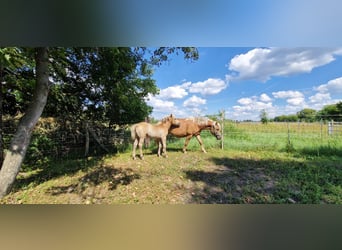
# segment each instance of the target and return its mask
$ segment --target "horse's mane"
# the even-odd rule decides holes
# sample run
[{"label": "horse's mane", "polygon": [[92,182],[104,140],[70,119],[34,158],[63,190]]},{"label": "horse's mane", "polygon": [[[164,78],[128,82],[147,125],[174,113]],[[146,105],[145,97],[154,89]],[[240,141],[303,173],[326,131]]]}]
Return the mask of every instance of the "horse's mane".
[{"label": "horse's mane", "polygon": [[191,118],[186,118],[186,120],[190,120],[196,123],[201,126],[207,126],[209,121],[213,121],[212,120],[206,117],[189,117]]}]

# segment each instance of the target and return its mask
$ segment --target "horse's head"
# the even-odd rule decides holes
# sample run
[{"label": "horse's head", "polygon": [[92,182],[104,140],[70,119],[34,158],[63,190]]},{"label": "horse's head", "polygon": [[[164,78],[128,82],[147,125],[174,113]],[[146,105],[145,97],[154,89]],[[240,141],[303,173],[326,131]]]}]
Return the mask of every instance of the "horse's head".
[{"label": "horse's head", "polygon": [[217,140],[220,140],[222,136],[221,133],[221,127],[220,123],[219,123],[215,121],[214,121],[210,128],[210,130],[211,134],[215,136]]}]

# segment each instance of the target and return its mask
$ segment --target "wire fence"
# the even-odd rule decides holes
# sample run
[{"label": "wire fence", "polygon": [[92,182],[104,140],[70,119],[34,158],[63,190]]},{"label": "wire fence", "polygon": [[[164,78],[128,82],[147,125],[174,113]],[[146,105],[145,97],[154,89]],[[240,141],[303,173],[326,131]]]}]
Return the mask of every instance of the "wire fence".
[{"label": "wire fence", "polygon": [[342,134],[342,122],[336,122],[332,121],[328,123],[328,131],[329,135],[338,135]]},{"label": "wire fence", "polygon": [[[53,159],[74,158],[99,155],[106,153],[115,153],[126,148],[130,142],[130,134],[128,126],[122,126],[114,125],[110,127],[102,124],[98,124],[86,121],[80,121],[76,122],[56,120],[52,118],[45,118],[40,119],[33,132],[31,139],[30,145],[27,152],[25,162],[39,162],[48,157]],[[8,149],[11,140],[16,130],[18,123],[18,119],[11,119],[3,122],[3,140],[4,150]]]},{"label": "wire fence", "polygon": [[[131,144],[129,126],[109,126],[82,121],[84,122],[57,121],[53,119],[48,118],[46,119],[41,119],[34,131],[26,158],[28,162],[38,162],[47,157],[57,159],[91,156],[107,153],[113,153],[122,152],[128,149]],[[221,142],[214,143],[213,147],[217,148],[238,147],[270,147],[276,147],[279,141],[284,142],[288,145],[295,143],[314,144],[321,147],[325,146],[333,140],[341,141],[342,137],[342,123],[332,121],[327,123],[321,122],[310,123],[304,122],[294,122],[290,123],[276,122],[265,124],[258,122],[229,122],[225,121],[223,124],[223,136]],[[4,141],[4,149],[8,148],[11,139],[16,130],[17,121],[10,120],[3,123]],[[208,142],[208,137],[212,137],[209,130],[205,130],[201,133],[205,146]],[[176,140],[172,137],[168,137],[170,143]]]},{"label": "wire fence", "polygon": [[209,131],[204,131],[201,133],[204,143],[214,148],[246,150],[268,150],[303,151],[312,152],[310,154],[321,155],[322,150],[326,151],[326,154],[337,155],[335,154],[342,155],[342,132],[341,127],[336,127],[337,123],[334,123],[333,133],[329,133],[329,123],[319,122],[312,123],[302,122],[272,122],[267,124],[263,124],[259,122],[229,122],[225,121],[223,127],[223,135],[220,143],[212,143],[211,146],[208,137],[212,137]]}]

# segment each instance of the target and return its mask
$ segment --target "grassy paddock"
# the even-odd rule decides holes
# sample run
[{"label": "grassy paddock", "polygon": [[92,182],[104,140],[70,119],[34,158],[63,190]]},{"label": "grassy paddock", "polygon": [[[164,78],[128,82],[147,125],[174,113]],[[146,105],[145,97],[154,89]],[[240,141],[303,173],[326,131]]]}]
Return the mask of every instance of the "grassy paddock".
[{"label": "grassy paddock", "polygon": [[169,158],[157,158],[155,145],[144,149],[145,159],[132,161],[131,156],[131,148],[118,154],[86,159],[60,159],[60,161],[46,161],[41,165],[20,173],[11,194],[0,201],[0,203],[72,203],[91,204],[95,203],[156,204],[219,203],[289,203],[312,204],[323,203],[342,204],[342,141],[340,136],[328,136],[321,124],[283,124],[271,123],[266,125],[246,123],[226,123],[224,129],[224,150],[220,149],[221,143],[207,132],[203,132],[202,137],[208,154],[202,153],[196,139],[192,139],[185,155],[181,151],[185,139],[169,138],[167,146]]},{"label": "grassy paddock", "polygon": [[303,156],[308,155],[315,156],[328,155],[342,156],[342,135],[328,135],[328,129],[326,124],[316,123],[271,123],[267,124],[253,123],[226,123],[224,133],[224,148],[233,148],[243,150],[254,150],[254,151],[267,149],[271,151],[284,151],[298,154]]}]

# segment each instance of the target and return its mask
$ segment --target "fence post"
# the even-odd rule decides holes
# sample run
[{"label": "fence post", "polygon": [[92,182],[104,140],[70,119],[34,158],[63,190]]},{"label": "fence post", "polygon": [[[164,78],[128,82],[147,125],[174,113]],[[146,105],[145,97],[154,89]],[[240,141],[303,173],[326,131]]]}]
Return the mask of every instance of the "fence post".
[{"label": "fence post", "polygon": [[321,118],[320,123],[320,136],[321,142],[322,144],[323,136],[323,121]]},{"label": "fence post", "polygon": [[290,137],[290,129],[289,122],[287,122],[288,134],[288,144],[290,145],[291,144]]},{"label": "fence post", "polygon": [[291,142],[290,135],[290,125],[288,121],[287,123],[288,135],[287,140],[286,149],[288,153],[292,152],[294,150],[293,146]]},{"label": "fence post", "polygon": [[[151,138],[147,136],[144,140],[144,144],[145,148],[148,148],[150,145],[150,141],[151,143],[150,139]],[[146,117],[145,118],[145,122],[150,123],[151,121],[150,117],[148,116]]]},{"label": "fence post", "polygon": [[328,134],[331,135],[333,134],[333,120],[330,120],[332,121],[328,123]]}]

